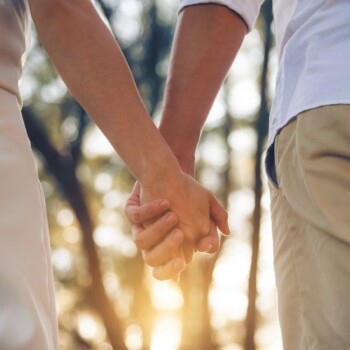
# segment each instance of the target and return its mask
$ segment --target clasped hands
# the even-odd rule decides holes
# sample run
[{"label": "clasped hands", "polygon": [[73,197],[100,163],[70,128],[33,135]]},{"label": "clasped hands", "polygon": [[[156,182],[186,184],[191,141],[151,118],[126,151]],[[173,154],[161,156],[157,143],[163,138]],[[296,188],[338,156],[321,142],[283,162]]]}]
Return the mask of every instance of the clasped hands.
[{"label": "clasped hands", "polygon": [[229,235],[228,218],[227,212],[217,201],[211,192],[205,189],[187,174],[180,172],[177,176],[156,181],[146,186],[136,183],[125,207],[125,212],[132,225],[132,237],[138,249],[142,251],[144,261],[153,268],[153,275],[156,279],[165,280],[177,277],[191,261],[195,252],[216,253],[220,247],[220,239],[217,228],[225,235]]}]

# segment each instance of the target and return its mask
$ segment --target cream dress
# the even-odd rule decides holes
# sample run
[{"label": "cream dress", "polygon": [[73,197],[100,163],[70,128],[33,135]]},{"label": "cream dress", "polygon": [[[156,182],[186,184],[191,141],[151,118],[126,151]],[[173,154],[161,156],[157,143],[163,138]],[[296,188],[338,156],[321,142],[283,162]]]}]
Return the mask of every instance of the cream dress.
[{"label": "cream dress", "polygon": [[18,90],[18,82],[21,76],[22,63],[26,48],[26,38],[29,28],[29,14],[27,0],[0,0],[0,350],[57,350],[57,326],[52,272],[50,260],[49,237],[44,196],[38,179],[36,167],[28,138],[21,115],[21,101]]}]

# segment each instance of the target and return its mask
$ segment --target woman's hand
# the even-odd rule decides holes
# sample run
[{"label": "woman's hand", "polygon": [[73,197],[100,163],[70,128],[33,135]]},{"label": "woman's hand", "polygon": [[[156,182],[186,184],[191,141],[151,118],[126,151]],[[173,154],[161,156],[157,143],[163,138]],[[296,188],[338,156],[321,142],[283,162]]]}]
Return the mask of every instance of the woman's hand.
[{"label": "woman's hand", "polygon": [[[125,212],[132,226],[132,237],[138,249],[142,251],[144,261],[150,266],[154,267],[153,272],[153,276],[160,280],[174,278],[182,272],[186,266],[184,259],[178,256],[179,248],[180,250],[184,237],[183,232],[176,227],[179,220],[175,213],[170,211],[170,204],[169,200],[163,199],[158,199],[143,205],[140,204],[140,186],[137,182],[125,206]],[[146,228],[143,225],[147,222],[154,222]]]}]

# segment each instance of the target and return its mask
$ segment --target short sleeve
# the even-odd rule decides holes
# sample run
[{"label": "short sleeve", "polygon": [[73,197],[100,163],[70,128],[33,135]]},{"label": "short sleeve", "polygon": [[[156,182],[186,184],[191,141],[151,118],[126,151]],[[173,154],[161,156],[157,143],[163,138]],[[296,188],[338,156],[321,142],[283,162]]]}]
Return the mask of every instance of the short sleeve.
[{"label": "short sleeve", "polygon": [[237,13],[246,23],[250,31],[253,28],[259,13],[261,5],[265,0],[180,0],[180,12],[184,8],[188,6],[204,4],[216,4],[220,5],[225,6],[230,9]]}]

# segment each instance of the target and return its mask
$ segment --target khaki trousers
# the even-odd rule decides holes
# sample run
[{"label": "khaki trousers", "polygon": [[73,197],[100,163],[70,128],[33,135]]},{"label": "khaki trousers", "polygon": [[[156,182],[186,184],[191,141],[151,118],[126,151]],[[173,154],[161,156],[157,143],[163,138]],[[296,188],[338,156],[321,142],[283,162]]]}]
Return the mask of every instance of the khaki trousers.
[{"label": "khaki trousers", "polygon": [[277,184],[270,183],[272,220],[274,244],[274,257],[279,309],[279,315],[283,338],[284,350],[341,350],[350,349],[350,105],[337,105],[317,108],[302,113],[281,131],[274,144],[274,168],[267,166],[271,176],[276,175]]}]

